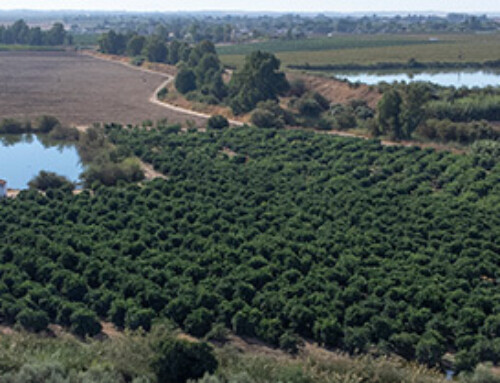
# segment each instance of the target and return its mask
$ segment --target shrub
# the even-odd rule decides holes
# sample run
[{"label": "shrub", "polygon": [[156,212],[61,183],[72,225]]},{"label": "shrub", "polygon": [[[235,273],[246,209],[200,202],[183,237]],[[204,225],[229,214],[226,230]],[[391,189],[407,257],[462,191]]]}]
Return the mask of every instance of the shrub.
[{"label": "shrub", "polygon": [[127,311],[125,319],[125,326],[133,330],[140,328],[142,328],[146,331],[150,331],[151,327],[152,320],[154,316],[154,310],[150,309],[144,309],[134,308],[136,309],[131,309]]},{"label": "shrub", "polygon": [[214,115],[208,120],[207,127],[210,129],[218,130],[223,129],[229,127],[229,123],[227,119],[223,116],[219,115]]},{"label": "shrub", "polygon": [[280,336],[279,341],[279,345],[282,350],[291,354],[297,354],[299,350],[299,348],[302,343],[302,341],[299,336],[291,332],[286,332]]},{"label": "shrub", "polygon": [[311,117],[317,117],[322,113],[323,109],[319,103],[313,98],[307,97],[300,99],[297,104],[297,107],[300,114],[304,116]]},{"label": "shrub", "polygon": [[51,172],[47,172],[42,170],[36,177],[31,180],[28,184],[30,188],[39,190],[46,191],[50,189],[61,189],[67,191],[72,191],[74,188],[74,184],[66,178],[55,173]]},{"label": "shrub", "polygon": [[82,308],[76,310],[72,313],[70,317],[71,331],[75,334],[82,337],[88,336],[92,336],[96,335],[101,332],[102,327],[97,317],[94,312],[87,309]]},{"label": "shrub", "polygon": [[206,335],[210,331],[214,319],[213,315],[210,311],[203,307],[202,307],[195,310],[189,314],[184,322],[184,327],[187,332],[197,337],[202,337]]},{"label": "shrub", "polygon": [[30,131],[27,126],[16,120],[12,119],[3,119],[1,123],[0,124],[0,134],[18,134],[25,133]]},{"label": "shrub", "polygon": [[24,309],[20,311],[16,317],[16,320],[26,329],[31,331],[38,332],[42,331],[46,329],[49,323],[49,319],[47,314],[42,311],[38,311],[30,309]]},{"label": "shrub", "polygon": [[94,164],[90,166],[88,170],[84,172],[83,177],[86,185],[91,185],[96,181],[106,186],[112,186],[117,184],[121,180],[127,182],[138,182],[144,178],[144,174],[138,161],[134,158],[130,158],[118,163],[108,162],[101,164]]},{"label": "shrub", "polygon": [[269,110],[258,108],[252,114],[251,118],[251,122],[256,126],[260,128],[281,128],[285,125],[283,119],[269,111]]},{"label": "shrub", "polygon": [[35,129],[37,132],[44,133],[48,133],[56,127],[56,126],[60,125],[60,123],[58,119],[52,116],[49,116],[45,115],[41,117],[37,120],[37,121]]},{"label": "shrub", "polygon": [[290,84],[289,95],[291,96],[300,97],[306,93],[307,89],[304,80],[300,79],[295,79],[291,81],[290,80]]},{"label": "shrub", "polygon": [[164,340],[158,345],[154,359],[152,363],[152,367],[156,375],[159,382],[178,383],[184,383],[189,379],[199,379],[206,373],[212,374],[218,368],[218,363],[214,355],[212,348],[206,343],[197,343],[171,338]]},{"label": "shrub", "polygon": [[159,91],[158,91],[157,95],[158,99],[163,100],[165,99],[168,94],[168,89],[165,87],[164,87]]},{"label": "shrub", "polygon": [[59,124],[54,127],[49,133],[49,137],[54,140],[73,141],[78,141],[79,136],[79,132],[76,128],[63,126]]}]

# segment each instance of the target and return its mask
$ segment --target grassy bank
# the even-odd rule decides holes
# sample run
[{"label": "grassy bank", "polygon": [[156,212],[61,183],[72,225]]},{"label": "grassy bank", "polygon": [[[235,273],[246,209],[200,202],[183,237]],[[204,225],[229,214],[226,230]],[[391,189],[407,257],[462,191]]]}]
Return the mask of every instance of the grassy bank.
[{"label": "grassy bank", "polygon": [[[0,366],[0,381],[9,383],[26,382],[94,382],[119,383],[123,382],[146,383],[159,382],[152,361],[156,358],[157,350],[156,345],[159,341],[170,337],[183,338],[181,334],[167,327],[161,326],[153,329],[151,333],[135,332],[119,333],[115,332],[100,340],[88,340],[84,342],[64,333],[58,333],[56,337],[14,332],[3,336],[0,345],[0,355],[2,359]],[[222,382],[268,383],[276,382],[311,383],[349,382],[366,383],[408,382],[417,383],[445,383],[444,376],[436,371],[396,359],[367,356],[355,357],[332,353],[322,349],[311,347],[304,349],[294,357],[263,346],[253,349],[242,349],[250,344],[236,337],[235,340],[212,347],[219,366],[212,376],[207,375],[199,381],[215,383]],[[462,383],[477,382],[498,383],[499,379],[486,366],[479,366],[474,374],[460,376],[458,381]],[[197,342],[193,338],[189,342]]]}]

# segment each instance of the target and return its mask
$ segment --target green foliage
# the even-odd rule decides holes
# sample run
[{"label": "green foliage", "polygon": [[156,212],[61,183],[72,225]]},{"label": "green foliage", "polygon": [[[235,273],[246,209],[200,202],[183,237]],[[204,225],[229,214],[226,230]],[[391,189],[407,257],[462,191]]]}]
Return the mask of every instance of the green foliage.
[{"label": "green foliage", "polygon": [[[419,358],[423,363],[436,364],[444,352],[457,351],[463,368],[473,368],[477,362],[497,362],[498,265],[499,167],[494,144],[479,142],[474,153],[461,155],[409,147],[386,147],[375,141],[316,134],[297,130],[242,128],[186,132],[162,122],[147,129],[114,125],[90,129],[79,139],[91,149],[86,153],[108,153],[108,157],[136,156],[170,177],[137,185],[118,182],[115,186],[96,185],[92,193],[85,191],[79,194],[25,191],[16,198],[0,201],[0,233],[0,316],[12,324],[23,309],[45,312],[52,323],[70,327],[74,313],[84,308],[122,327],[168,319],[196,334],[206,334],[218,322],[242,335],[255,337],[278,346],[282,335],[289,332],[350,353],[366,350],[393,351],[409,359]],[[235,156],[220,155],[224,149],[234,152]]]},{"label": "green foliage", "polygon": [[205,343],[195,343],[172,338],[161,341],[157,349],[157,355],[152,363],[152,367],[155,372],[159,382],[181,383],[185,383],[190,379],[202,378],[205,373],[212,373],[217,369],[218,363],[210,346]]},{"label": "green foliage", "polygon": [[194,72],[190,69],[183,67],[178,73],[175,79],[175,84],[176,88],[180,93],[185,94],[195,90],[197,86],[196,83],[196,77]]},{"label": "green foliage", "polygon": [[260,128],[283,128],[286,124],[291,125],[295,123],[295,119],[293,115],[288,111],[281,108],[277,101],[269,100],[267,101],[262,101],[257,104],[257,107],[252,114],[251,118],[251,122],[256,126]]},{"label": "green foliage", "polygon": [[167,61],[168,55],[168,49],[165,43],[162,39],[157,36],[152,36],[147,40],[143,49],[143,52],[150,62],[158,62],[162,63]]},{"label": "green foliage", "polygon": [[58,175],[52,172],[47,172],[42,170],[38,175],[31,180],[28,184],[30,188],[39,190],[46,191],[50,189],[61,189],[65,191],[72,191],[75,186],[73,183],[63,176]]},{"label": "green foliage", "polygon": [[59,120],[52,116],[48,116],[46,115],[41,117],[37,120],[36,127],[36,131],[42,133],[48,133],[51,131],[60,124]]},{"label": "green foliage", "polygon": [[429,119],[425,121],[417,128],[416,133],[422,138],[443,142],[456,142],[464,145],[473,143],[478,140],[487,140],[491,139],[496,140],[500,139],[500,133],[489,124],[488,122],[484,121],[465,123],[457,123],[447,119],[441,120],[433,119]]},{"label": "green foliage", "polygon": [[110,31],[101,35],[98,40],[99,50],[103,53],[119,55],[124,54],[127,48],[127,36],[123,34],[117,33],[113,30]]},{"label": "green foliage", "polygon": [[31,125],[27,124],[24,124],[16,120],[7,118],[8,119],[3,119],[0,123],[0,134],[19,134],[26,133],[31,131]]},{"label": "green foliage", "polygon": [[261,101],[270,100],[276,100],[279,95],[283,95],[289,89],[289,85],[283,72],[279,72],[280,62],[273,54],[259,51],[255,51],[246,58],[244,67],[239,71],[233,74],[229,87],[230,106],[235,114],[239,114],[250,111]]},{"label": "green foliage", "polygon": [[14,44],[26,46],[26,45],[39,47],[40,46],[55,46],[62,45],[66,43],[71,44],[72,36],[67,33],[63,25],[58,22],[53,24],[51,28],[47,30],[43,30],[39,27],[29,27],[24,20],[20,19],[11,25],[7,26],[0,26],[0,43],[8,45],[14,45]]},{"label": "green foliage", "polygon": [[159,90],[157,94],[158,99],[162,100],[166,98],[168,94],[168,89],[165,87],[164,87]]},{"label": "green foliage", "polygon": [[71,331],[75,334],[82,337],[88,336],[92,336],[96,335],[101,332],[102,327],[95,313],[89,310],[81,308],[83,309],[78,309],[71,314],[70,319],[70,323]]},{"label": "green foliage", "polygon": [[391,138],[398,139],[405,138],[400,118],[402,107],[402,98],[397,90],[392,89],[386,92],[385,92],[377,107],[377,120],[381,134],[388,134]]},{"label": "green foliage", "polygon": [[214,115],[209,118],[207,123],[207,127],[210,129],[219,130],[229,127],[229,123],[227,119],[223,116],[219,115]]},{"label": "green foliage", "polygon": [[286,332],[281,335],[279,339],[279,343],[280,349],[293,355],[293,354],[297,354],[299,351],[299,347],[302,343],[301,339],[297,335],[290,332]]},{"label": "green foliage", "polygon": [[144,178],[144,174],[138,161],[133,158],[129,158],[117,163],[113,162],[96,163],[91,164],[88,168],[82,175],[86,185],[91,185],[96,182],[108,186],[116,185],[119,181],[132,182],[140,181]]},{"label": "green foliage", "polygon": [[146,44],[146,38],[143,36],[137,35],[135,35],[132,37],[127,41],[126,50],[127,55],[133,57],[139,56],[141,55]]},{"label": "green foliage", "polygon": [[46,329],[49,323],[49,317],[45,312],[41,311],[37,311],[26,308],[19,312],[19,313],[16,317],[17,320],[25,329],[36,332],[39,332]]}]

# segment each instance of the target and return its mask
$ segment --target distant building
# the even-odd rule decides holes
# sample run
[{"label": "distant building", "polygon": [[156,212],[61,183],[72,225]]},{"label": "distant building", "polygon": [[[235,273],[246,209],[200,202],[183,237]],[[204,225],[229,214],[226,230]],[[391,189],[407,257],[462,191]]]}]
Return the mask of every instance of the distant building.
[{"label": "distant building", "polygon": [[0,179],[0,198],[2,198],[6,196],[7,194],[7,182],[4,180]]}]

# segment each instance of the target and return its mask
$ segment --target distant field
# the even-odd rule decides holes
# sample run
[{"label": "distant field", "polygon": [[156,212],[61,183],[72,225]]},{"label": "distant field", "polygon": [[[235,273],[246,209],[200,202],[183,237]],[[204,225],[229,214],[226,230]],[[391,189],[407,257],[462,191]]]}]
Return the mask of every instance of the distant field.
[{"label": "distant field", "polygon": [[64,48],[52,46],[41,46],[19,45],[14,45],[0,44],[0,51],[54,51],[62,51],[65,49]]},{"label": "distant field", "polygon": [[482,35],[437,35],[438,41],[430,41],[437,36],[429,35],[403,36],[345,36],[316,39],[292,41],[272,41],[260,43],[219,47],[218,51],[224,64],[239,67],[243,62],[245,55],[254,50],[260,49],[276,53],[284,66],[291,65],[303,65],[307,63],[314,65],[341,64],[371,64],[381,62],[405,62],[412,58],[422,62],[430,62],[434,61],[451,62],[469,61],[480,62],[500,59],[500,34],[484,34]]},{"label": "distant field", "polygon": [[98,43],[99,34],[87,34],[85,35],[73,35],[73,41],[74,45],[97,45]]}]

